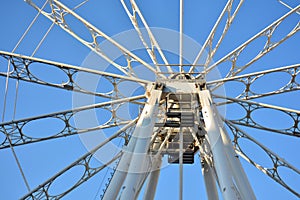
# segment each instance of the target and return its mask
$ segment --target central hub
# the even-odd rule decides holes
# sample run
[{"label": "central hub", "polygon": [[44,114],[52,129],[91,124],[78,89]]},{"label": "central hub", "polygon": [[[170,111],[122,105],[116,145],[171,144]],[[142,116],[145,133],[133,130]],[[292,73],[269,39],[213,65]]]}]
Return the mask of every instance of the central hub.
[{"label": "central hub", "polygon": [[[201,113],[201,106],[198,95],[200,90],[202,90],[205,86],[202,80],[190,79],[188,75],[184,74],[181,74],[170,79],[161,80],[156,85],[163,86],[162,95],[160,102],[159,111],[155,125],[155,130],[154,134],[158,134],[153,144],[151,149],[153,153],[162,150],[162,154],[168,156],[168,163],[179,163],[179,158],[180,146],[182,146],[183,156],[183,164],[190,164],[194,163],[194,155],[198,150],[199,148],[197,144],[201,142],[204,135],[205,135],[203,119]],[[180,139],[180,134],[182,134],[182,142]],[[183,145],[180,145],[181,141]]]}]

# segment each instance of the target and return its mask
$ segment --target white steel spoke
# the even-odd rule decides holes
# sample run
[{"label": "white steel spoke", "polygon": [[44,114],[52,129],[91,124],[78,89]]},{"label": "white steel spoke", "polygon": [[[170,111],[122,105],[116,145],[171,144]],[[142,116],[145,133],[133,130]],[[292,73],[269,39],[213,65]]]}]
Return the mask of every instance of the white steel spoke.
[{"label": "white steel spoke", "polygon": [[[241,112],[241,116],[237,119],[232,120],[228,119],[228,121],[233,122],[231,123],[250,127],[264,130],[268,131],[287,135],[291,136],[300,137],[300,129],[299,125],[300,117],[300,111],[298,110],[294,110],[277,106],[275,106],[267,104],[254,102],[251,101],[232,98],[227,97],[223,97],[215,95],[216,98],[220,98],[226,100],[226,103],[233,103],[238,105],[242,107],[245,111],[245,113]],[[251,115],[255,112],[259,110],[271,110],[278,111],[281,113],[286,114],[283,116],[286,116],[293,122],[292,125],[286,128],[278,129],[270,127],[268,127],[260,123]]]},{"label": "white steel spoke", "polygon": [[[236,0],[228,0],[228,1],[220,15],[211,31],[201,49],[198,54],[193,63],[193,66],[191,67],[189,72],[192,73],[197,65],[199,60],[205,51],[208,53],[206,60],[205,58],[204,68],[204,72],[206,73],[206,69],[212,60],[214,55],[218,49],[226,34],[230,27],[240,8],[244,1],[245,0],[238,0],[238,4],[236,8],[232,9],[233,2]],[[226,22],[226,23],[223,29],[222,34],[219,38],[215,38],[215,35],[217,30],[220,26],[220,24],[223,18],[224,18],[227,17]],[[213,40],[218,40],[214,46],[213,44]]]},{"label": "white steel spoke", "polygon": [[[73,11],[60,2],[55,0],[48,1],[49,7],[51,9],[51,13],[48,13],[40,8],[31,0],[26,0],[27,4],[28,3],[40,12],[46,17],[50,20],[55,23],[83,44],[92,50],[107,61],[114,66],[119,70],[125,74],[129,76],[136,76],[134,70],[131,66],[131,62],[135,61],[141,64],[150,70],[157,75],[157,72],[152,66],[130,51],[116,41],[94,26]],[[127,66],[123,66],[115,62],[104,52],[99,45],[99,38],[103,38],[105,39],[114,46],[117,47],[127,60]],[[72,16],[85,26],[88,31],[89,31],[93,41],[87,41],[74,32],[70,26],[65,19],[66,15]]]},{"label": "white steel spoke", "polygon": [[[267,175],[298,197],[300,197],[300,193],[291,187],[284,181],[283,177],[284,175],[280,173],[280,169],[284,168],[288,168],[294,172],[299,176],[300,176],[300,170],[295,167],[279,156],[275,153],[270,150],[262,144],[257,141],[252,137],[233,124],[233,123],[227,120],[225,120],[225,122],[232,132],[234,137],[232,142],[235,148],[235,151],[248,162]],[[243,147],[238,143],[243,139],[249,140],[259,146],[268,156],[271,159],[273,166],[269,167],[263,166],[259,164],[254,160],[248,157],[243,150]]]},{"label": "white steel spoke", "polygon": [[[283,5],[291,10],[294,9],[292,7],[283,1],[281,0],[276,0]],[[300,12],[299,11],[296,13],[300,15]]]},{"label": "white steel spoke", "polygon": [[[268,53],[276,47],[292,36],[300,30],[300,22],[296,20],[294,25],[293,26],[294,28],[286,35],[276,41],[272,41],[272,37],[274,32],[279,26],[279,25],[299,10],[300,6],[299,4],[298,6],[293,9],[271,24],[258,33],[241,45],[225,56],[207,68],[207,72],[209,72],[220,64],[227,61],[229,62],[231,66],[230,70],[225,77],[232,77],[238,74],[255,62]],[[237,66],[236,63],[240,55],[245,48],[250,44],[255,41],[259,40],[261,38],[265,38],[265,42],[264,47],[260,50],[258,54],[254,56],[251,60],[246,63]]]},{"label": "white steel spoke", "polygon": [[[144,98],[144,96],[137,96],[118,100],[110,101],[87,106],[85,106],[61,112],[57,112],[34,117],[25,119],[17,120],[10,122],[5,122],[0,124],[0,133],[10,136],[11,144],[14,146],[22,145],[30,143],[38,142],[64,137],[96,130],[104,129],[114,127],[125,124],[130,122],[132,120],[124,120],[118,117],[116,113],[119,108],[123,103],[132,102],[139,99]],[[111,117],[106,123],[100,124],[95,127],[83,128],[78,128],[73,126],[71,122],[76,114],[82,111],[96,109],[98,108],[104,109],[110,112]],[[26,125],[32,122],[37,121],[42,119],[56,119],[63,122],[64,126],[60,131],[54,133],[50,136],[46,137],[36,137],[28,136],[23,130]],[[0,149],[9,147],[9,141],[7,137],[3,142],[0,143]],[[42,136],[42,130],[40,130],[41,134]]]},{"label": "white steel spoke", "polygon": [[[183,0],[180,0],[180,5],[179,22],[179,45],[179,72],[182,73],[183,73],[183,22],[184,8],[183,10],[184,5]],[[183,198],[183,150],[183,133],[181,128],[180,127],[179,134],[179,200],[182,200]]]},{"label": "white steel spoke", "polygon": [[[150,57],[152,61],[156,66],[156,70],[159,72],[161,71],[159,66],[158,65],[157,56],[156,58],[155,50],[157,50],[164,63],[166,66],[169,73],[173,71],[172,70],[163,52],[160,47],[151,30],[142,14],[142,13],[139,8],[135,1],[136,0],[130,0],[131,10],[132,8],[132,14],[130,11],[124,0],[120,0],[128,16],[132,23],[132,24],[137,32],[139,37],[147,51],[147,52]],[[147,40],[148,39],[143,36],[143,32],[139,26],[139,19],[140,19],[144,27],[145,28],[150,41],[150,45],[148,45]]]},{"label": "white steel spoke", "polygon": [[[138,83],[144,86],[150,82],[134,77],[129,77],[91,69],[80,67],[62,63],[27,56],[6,52],[0,50],[0,56],[6,59],[6,60],[12,67],[11,71],[8,74],[4,72],[0,72],[0,76],[8,76],[15,79],[39,84],[58,88],[68,90],[70,90],[87,94],[113,99],[123,97],[118,88],[118,83],[122,81],[130,81]],[[75,82],[77,74],[82,73],[87,73],[93,75],[98,75],[106,79],[110,82],[113,87],[111,91],[103,93],[95,91],[90,91],[83,88]],[[57,72],[63,72],[68,79],[62,83],[57,83],[47,82],[41,79],[36,75],[31,72],[30,67],[34,64],[38,64],[49,67],[55,67],[57,70]],[[4,67],[8,65],[4,65]]]},{"label": "white steel spoke", "polygon": [[[122,152],[117,153],[117,155],[112,155],[111,160],[97,167],[92,167],[91,164],[92,159],[95,153],[106,144],[116,138],[122,135],[126,135],[127,138],[131,131],[130,127],[136,123],[136,120],[135,120],[122,128],[114,134],[106,139],[106,140],[102,142],[96,147],[77,160],[61,171],[43,183],[29,193],[20,199],[24,200],[35,199],[33,200],[54,199],[59,199],[61,198],[76,188],[102,170],[120,158],[122,154]],[[67,188],[67,190],[60,194],[54,195],[50,194],[48,190],[51,190],[52,183],[61,176],[66,173],[79,166],[83,166],[85,170],[84,171],[81,177],[71,188]]]},{"label": "white steel spoke", "polygon": [[[221,83],[223,84],[227,82],[238,82],[242,83],[244,88],[242,92],[238,95],[237,94],[236,98],[243,99],[253,99],[271,95],[279,94],[287,92],[299,90],[300,88],[300,83],[297,82],[297,77],[299,76],[300,68],[300,64],[294,64],[296,65],[292,65],[278,68],[274,68],[272,69],[259,72],[236,76],[231,77],[207,82],[207,84],[209,88],[213,88],[219,84]],[[263,93],[259,93],[255,91],[253,91],[252,87],[256,82],[256,81],[265,76],[270,74],[274,76],[274,77],[278,75],[277,72],[280,72],[288,75],[288,79],[289,80],[285,81],[285,85],[278,89],[273,91]]]},{"label": "white steel spoke", "polygon": [[[180,4],[179,7],[180,5],[179,18],[180,18],[179,21],[179,35],[180,33],[179,38],[180,36],[179,41],[179,72],[182,73],[183,71],[183,17],[184,11],[183,6],[184,8],[183,1],[184,0],[180,0]],[[182,198],[182,194],[180,198],[181,200]]]},{"label": "white steel spoke", "polygon": [[[0,52],[0,56],[6,59],[12,66],[12,68],[9,74],[0,71],[0,76],[5,76],[9,75],[9,77],[20,80],[58,88],[67,90],[71,90],[77,92],[113,99],[119,98],[121,96],[123,97],[121,93],[119,93],[118,84],[121,81],[130,81],[138,83],[145,86],[149,81],[144,80],[134,77],[129,77],[91,69],[76,66],[47,60],[21,55],[2,51],[1,51]],[[113,87],[112,91],[103,93],[99,92],[86,90],[76,83],[76,75],[82,72],[87,73],[92,75],[98,75],[106,79],[110,82]],[[59,84],[55,83],[47,82],[42,80],[31,72],[30,67],[33,64],[40,64],[44,66],[53,67],[57,68],[59,72],[63,72],[68,79],[64,82]]]}]

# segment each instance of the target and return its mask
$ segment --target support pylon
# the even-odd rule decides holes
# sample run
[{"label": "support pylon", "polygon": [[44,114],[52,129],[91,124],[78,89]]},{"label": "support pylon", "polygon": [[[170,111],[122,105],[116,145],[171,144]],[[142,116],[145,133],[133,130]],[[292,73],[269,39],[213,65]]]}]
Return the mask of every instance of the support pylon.
[{"label": "support pylon", "polygon": [[163,80],[147,88],[148,100],[144,107],[128,145],[123,148],[123,154],[118,166],[109,186],[104,195],[104,199],[119,199],[123,200],[132,199],[137,199],[144,184],[147,183],[145,190],[144,199],[154,199],[160,172],[159,168],[162,162],[162,157],[167,156],[169,164],[178,164],[180,170],[179,183],[180,199],[183,195],[183,169],[185,164],[193,164],[195,155],[199,152],[201,156],[204,179],[209,200],[214,200],[219,199],[217,189],[217,185],[221,192],[223,199],[228,200],[236,199],[251,200],[256,199],[251,187],[240,163],[234,151],[220,117],[211,97],[210,91],[206,89],[204,80],[196,82],[186,78],[187,76],[178,75],[171,79]]}]

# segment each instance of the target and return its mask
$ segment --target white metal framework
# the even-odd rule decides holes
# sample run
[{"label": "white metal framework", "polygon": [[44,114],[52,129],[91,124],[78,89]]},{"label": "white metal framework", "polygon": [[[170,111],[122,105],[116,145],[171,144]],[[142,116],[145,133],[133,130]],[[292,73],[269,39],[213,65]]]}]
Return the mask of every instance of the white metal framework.
[{"label": "white metal framework", "polygon": [[[229,200],[237,199],[252,200],[257,198],[251,183],[251,177],[244,169],[244,164],[240,161],[240,157],[279,184],[296,198],[300,198],[300,189],[284,177],[282,168],[287,169],[299,180],[300,170],[271,150],[252,136],[249,131],[261,131],[292,138],[298,142],[300,135],[300,110],[266,103],[262,99],[297,92],[300,88],[300,64],[290,64],[277,68],[270,68],[254,72],[248,69],[257,64],[262,65],[263,58],[290,38],[299,38],[300,22],[300,5],[291,5],[285,1],[269,1],[284,8],[286,12],[228,53],[218,57],[218,52],[244,4],[244,0],[227,0],[202,45],[193,56],[193,60],[187,61],[185,53],[189,47],[184,36],[185,15],[191,8],[182,0],[171,3],[178,5],[177,17],[178,29],[178,54],[174,60],[157,37],[157,30],[150,28],[152,22],[143,15],[143,1],[127,0],[120,0],[119,5],[129,20],[144,51],[142,55],[137,49],[131,50],[116,37],[112,37],[80,15],[81,9],[93,0],[79,1],[75,6],[70,6],[68,1],[50,0],[45,1],[33,0],[25,0],[29,5],[38,11],[38,16],[43,15],[51,22],[51,26],[31,56],[20,55],[14,52],[0,51],[1,67],[0,75],[5,82],[3,89],[3,101],[4,105],[0,130],[3,139],[0,143],[0,150],[11,149],[28,190],[20,199],[59,199],[66,196],[87,181],[101,173],[106,185],[97,183],[102,193],[97,192],[95,199],[146,199],[155,199],[165,164],[179,167],[178,176],[169,179],[178,181],[178,187],[172,189],[179,199],[184,199],[185,172],[186,166],[192,166],[199,161],[208,200],[220,199]],[[109,130],[107,135],[83,156],[40,184],[31,185],[15,150],[52,141],[61,138],[86,134],[101,130]],[[42,87],[53,88],[68,93],[72,92],[80,95],[93,97],[94,104],[85,104],[66,110],[15,119],[19,85],[27,82]],[[109,65],[109,70],[105,71],[38,58],[34,55],[54,25],[73,37]],[[49,119],[59,121],[62,128],[46,136],[28,134],[28,127],[36,122]],[[289,119],[290,125],[279,129],[273,121],[274,127],[264,124],[267,118],[263,113],[259,119],[256,114],[266,110],[283,113]],[[257,82],[266,77],[275,76],[283,72],[287,81],[277,90],[257,90]],[[38,65],[59,70],[66,79],[60,83],[49,81],[39,77],[33,69]],[[80,177],[73,185],[64,188],[56,194],[52,188],[60,178],[80,167],[83,169]],[[99,87],[111,87],[111,91],[101,90],[89,90],[78,82],[79,73],[97,77],[99,81],[105,80],[106,84]],[[76,116],[84,112],[93,111],[98,109],[102,110],[96,114],[99,121],[94,127],[79,127],[74,124]],[[241,144],[242,140],[250,141],[266,154],[272,165],[263,165],[248,154],[249,150]],[[97,152],[113,143],[122,145],[105,160],[98,159]],[[126,92],[126,88],[135,83],[143,92],[139,95],[134,91]],[[9,100],[10,81],[16,82],[15,97]],[[9,120],[5,120],[8,104],[14,104],[13,115]],[[144,78],[139,71],[141,65],[155,80]],[[237,118],[232,118],[221,110],[225,107],[230,111],[240,114]],[[130,117],[119,116],[124,106],[128,106]],[[230,91],[234,91],[235,95],[219,93],[224,87]],[[216,69],[220,70],[220,78],[211,79],[210,75],[216,73]],[[288,21],[289,29],[283,31],[279,28]],[[86,31],[84,37],[81,31],[77,31],[77,24]],[[239,83],[239,87],[227,87],[228,83]],[[94,166],[95,157],[102,164]],[[110,53],[103,43],[112,46]],[[278,34],[278,29],[282,31],[285,34]],[[248,54],[243,58],[245,49]],[[112,175],[107,179],[108,171]],[[253,44],[258,44],[253,50]],[[118,62],[121,57],[124,62]],[[267,81],[265,84],[274,84]]]}]

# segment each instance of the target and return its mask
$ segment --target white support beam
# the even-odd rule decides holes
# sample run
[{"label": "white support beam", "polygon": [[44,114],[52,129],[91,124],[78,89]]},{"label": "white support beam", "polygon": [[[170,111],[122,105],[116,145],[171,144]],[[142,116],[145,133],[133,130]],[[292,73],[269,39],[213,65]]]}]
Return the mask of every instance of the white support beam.
[{"label": "white support beam", "polygon": [[220,189],[224,200],[240,199],[247,200],[251,200],[255,199],[255,195],[251,195],[251,192],[246,193],[245,190],[252,190],[249,184],[243,185],[246,181],[241,178],[245,177],[239,177],[242,179],[236,179],[235,176],[241,174],[236,174],[232,171],[239,169],[237,162],[233,161],[232,155],[230,150],[226,146],[228,141],[224,141],[222,135],[225,135],[224,131],[222,134],[222,126],[220,117],[214,104],[213,103],[209,90],[199,91],[199,95],[202,107],[202,111],[207,133],[207,137],[213,156],[214,167],[216,172],[217,177]]},{"label": "white support beam", "polygon": [[108,187],[103,196],[103,200],[106,200],[117,199],[117,197],[124,181],[126,177],[129,165],[132,157],[132,153],[131,153],[135,146],[135,143],[129,142],[128,146],[125,146],[123,149],[123,154],[122,156],[115,172]]},{"label": "white support beam", "polygon": [[165,147],[172,133],[172,131],[173,130],[169,129],[164,131],[168,132],[167,133],[167,135],[162,143],[158,144],[157,144],[156,148],[154,147],[155,151],[157,148],[157,152],[152,159],[152,165],[151,172],[150,172],[147,185],[145,189],[144,200],[154,199],[156,191],[158,181],[160,174],[160,170],[162,162],[162,151]]},{"label": "white support beam", "polygon": [[136,128],[130,140],[130,142],[136,143],[132,153],[132,157],[130,162],[125,180],[123,184],[121,192],[119,198],[122,200],[135,199],[138,193],[138,187],[140,182],[146,173],[148,172],[149,168],[145,162],[149,162],[148,155],[148,151],[155,122],[157,112],[159,105],[159,101],[161,97],[162,91],[153,89],[150,93],[151,94],[147,103],[145,106],[136,126]]},{"label": "white support beam", "polygon": [[202,164],[202,173],[203,175],[206,188],[206,191],[208,200],[218,200],[219,198],[217,189],[216,184],[216,180],[213,171],[212,167],[207,163],[205,159],[204,159],[201,164]]},{"label": "white support beam", "polygon": [[[118,196],[127,196],[127,194],[132,197],[128,199],[134,199],[134,196],[139,192],[137,188],[144,175],[145,167],[146,166],[144,162],[147,162],[147,153],[154,127],[155,121],[151,119],[154,119],[162,91],[160,90],[152,90],[151,95],[148,100],[138,121],[135,129],[127,146],[123,146],[123,154],[115,173],[111,181],[109,186],[103,195],[103,199],[106,200],[117,199]],[[129,188],[134,189],[129,192],[128,191]],[[128,197],[124,197],[125,199]]]},{"label": "white support beam", "polygon": [[184,151],[183,148],[183,130],[184,129],[180,128],[179,135],[179,200],[182,200],[183,198],[183,155]]},{"label": "white support beam", "polygon": [[180,15],[179,13],[180,19],[180,24],[179,22],[180,26],[179,29],[180,34],[179,49],[179,72],[182,73],[183,73],[183,16],[184,12],[183,7],[183,0],[180,0]]},{"label": "white support beam", "polygon": [[256,199],[254,193],[246,175],[239,160],[237,155],[234,150],[225,127],[220,127],[220,132],[224,143],[226,155],[229,162],[230,167],[237,185],[242,186],[239,188],[242,199]]},{"label": "white support beam", "polygon": [[156,192],[157,184],[159,179],[160,173],[160,169],[162,162],[162,156],[160,155],[154,157],[155,160],[154,161],[152,164],[154,165],[151,170],[152,170],[149,175],[148,180],[148,182],[146,186],[144,195],[143,200],[150,200],[154,199]]}]

